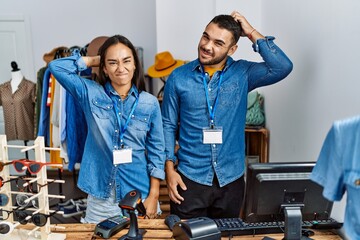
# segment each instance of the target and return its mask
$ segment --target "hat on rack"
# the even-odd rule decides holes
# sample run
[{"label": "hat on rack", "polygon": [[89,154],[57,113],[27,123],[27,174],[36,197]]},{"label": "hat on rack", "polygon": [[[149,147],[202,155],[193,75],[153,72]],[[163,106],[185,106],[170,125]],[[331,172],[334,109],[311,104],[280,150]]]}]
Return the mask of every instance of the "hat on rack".
[{"label": "hat on rack", "polygon": [[50,62],[55,59],[56,54],[61,52],[61,53],[65,55],[61,56],[62,57],[66,56],[68,48],[64,46],[59,46],[61,47],[57,47],[53,49],[49,52],[44,54],[43,56],[43,60],[48,64]]},{"label": "hat on rack", "polygon": [[148,74],[149,76],[154,78],[158,78],[170,75],[171,72],[176,68],[184,64],[183,60],[174,59],[172,55],[169,51],[166,51],[158,53],[155,56],[155,64],[149,67],[148,70]]},{"label": "hat on rack", "polygon": [[98,55],[99,48],[103,45],[103,43],[110,37],[105,36],[101,36],[94,38],[89,44],[87,48],[87,56],[94,56]]},{"label": "hat on rack", "polygon": [[[109,37],[105,36],[100,36],[95,38],[89,43],[89,44],[87,48],[87,56],[97,56],[100,48]],[[99,67],[92,67],[92,73],[94,73],[96,75],[100,74],[99,73]]]}]

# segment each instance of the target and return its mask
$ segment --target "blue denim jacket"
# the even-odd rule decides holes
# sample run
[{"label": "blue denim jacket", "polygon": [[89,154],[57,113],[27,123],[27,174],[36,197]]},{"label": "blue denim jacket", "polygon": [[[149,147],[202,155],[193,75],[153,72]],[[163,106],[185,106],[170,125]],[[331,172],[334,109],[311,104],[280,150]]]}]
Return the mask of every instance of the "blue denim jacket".
[{"label": "blue denim jacket", "polygon": [[337,201],[341,200],[345,192],[347,192],[347,198],[344,222],[344,228],[349,239],[360,239],[360,152],[360,116],[354,116],[354,117],[334,122],[334,123],[327,135],[322,147],[319,157],[310,178],[324,187],[323,195],[331,201]]},{"label": "blue denim jacket", "polygon": [[[175,69],[166,81],[162,110],[164,129],[166,158],[175,162],[178,158],[178,170],[188,178],[201,184],[211,186],[216,175],[221,187],[239,178],[243,175],[245,167],[245,121],[247,106],[247,96],[248,92],[258,87],[275,83],[286,77],[292,71],[292,63],[284,53],[273,42],[274,36],[259,40],[253,46],[260,54],[265,62],[258,63],[241,60],[235,61],[229,56],[223,71],[222,83],[219,90],[218,84],[221,71],[216,72],[211,79],[205,74],[211,107],[219,91],[219,97],[214,118],[216,127],[223,127],[223,144],[202,144],[203,128],[209,128],[209,115],[203,81],[204,73],[198,59]],[[179,121],[179,136],[178,143],[180,148],[177,153],[177,158],[174,154],[175,137],[178,126]]]},{"label": "blue denim jacket", "polygon": [[[77,74],[86,68],[85,62],[77,52],[74,56],[54,60],[49,65],[50,70],[57,80],[79,103],[85,116],[88,129],[80,170],[78,185],[81,190],[95,197],[103,199],[108,198],[113,187],[115,187],[117,201],[124,197],[130,190],[137,189],[141,192],[143,199],[148,196],[150,189],[150,176],[161,179],[165,178],[164,165],[165,158],[164,149],[164,140],[160,107],[157,99],[152,95],[144,91],[139,94],[135,86],[131,88],[129,95],[125,100],[121,99],[108,81],[104,87],[94,81],[81,77]],[[117,106],[121,114],[121,125],[124,125],[128,117],[136,97],[140,98],[138,104],[132,116],[124,136],[124,144],[132,148],[132,163],[113,165],[113,149],[120,147],[119,128],[114,108],[113,99],[117,102]]]}]

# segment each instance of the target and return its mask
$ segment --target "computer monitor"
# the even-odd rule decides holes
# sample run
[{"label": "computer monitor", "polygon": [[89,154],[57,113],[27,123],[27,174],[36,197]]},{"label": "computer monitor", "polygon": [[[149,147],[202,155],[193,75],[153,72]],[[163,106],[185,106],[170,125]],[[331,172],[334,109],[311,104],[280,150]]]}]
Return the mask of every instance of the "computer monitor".
[{"label": "computer monitor", "polygon": [[243,217],[246,222],[283,221],[285,221],[285,239],[297,239],[291,237],[291,233],[301,234],[301,227],[302,221],[321,220],[330,218],[333,203],[324,198],[322,194],[323,188],[309,178],[315,163],[311,162],[287,162],[285,163],[253,163],[248,165],[246,177],[246,191],[243,212]]}]

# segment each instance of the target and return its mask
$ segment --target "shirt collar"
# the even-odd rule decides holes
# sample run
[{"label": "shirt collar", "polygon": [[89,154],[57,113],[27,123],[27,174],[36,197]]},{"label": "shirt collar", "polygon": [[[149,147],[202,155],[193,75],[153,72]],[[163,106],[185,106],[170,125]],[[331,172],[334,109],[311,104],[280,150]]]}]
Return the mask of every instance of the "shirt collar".
[{"label": "shirt collar", "polygon": [[[201,64],[199,60],[200,59],[196,59],[194,62],[194,67],[193,65],[192,71],[198,70],[199,71],[202,73],[203,71],[202,65]],[[226,62],[225,66],[223,70],[225,72],[234,61],[232,57],[228,56]]]},{"label": "shirt collar", "polygon": [[[114,95],[119,96],[119,95],[115,90],[111,84],[110,81],[107,81],[105,84],[105,88],[106,92],[111,94]],[[133,95],[134,97],[138,97],[138,93],[139,94],[137,89],[134,84],[131,88],[128,95]]]}]

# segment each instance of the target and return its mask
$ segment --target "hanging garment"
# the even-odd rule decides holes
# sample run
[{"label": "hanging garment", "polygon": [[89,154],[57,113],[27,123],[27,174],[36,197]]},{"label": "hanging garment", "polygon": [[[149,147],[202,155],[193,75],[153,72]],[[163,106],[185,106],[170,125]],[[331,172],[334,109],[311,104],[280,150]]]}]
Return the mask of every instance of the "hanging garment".
[{"label": "hanging garment", "polygon": [[6,82],[0,85],[0,105],[3,106],[4,114],[5,133],[7,136],[7,140],[34,140],[35,138],[34,130],[35,114],[35,96],[36,84],[24,78],[23,78],[16,91],[12,93],[11,85],[11,81]]}]

